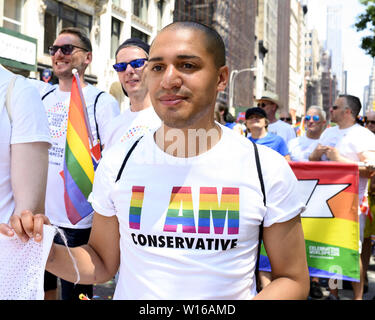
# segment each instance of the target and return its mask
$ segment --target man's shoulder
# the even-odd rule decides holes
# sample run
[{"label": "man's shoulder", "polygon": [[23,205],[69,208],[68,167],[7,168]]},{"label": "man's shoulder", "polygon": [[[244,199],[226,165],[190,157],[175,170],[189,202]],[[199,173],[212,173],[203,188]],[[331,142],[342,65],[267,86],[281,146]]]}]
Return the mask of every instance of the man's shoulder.
[{"label": "man's shoulder", "polygon": [[92,99],[96,99],[99,95],[100,93],[100,97],[97,102],[98,104],[105,101],[106,103],[111,102],[117,102],[117,101],[112,95],[107,92],[96,87],[90,84],[88,84],[84,94],[88,96]]}]

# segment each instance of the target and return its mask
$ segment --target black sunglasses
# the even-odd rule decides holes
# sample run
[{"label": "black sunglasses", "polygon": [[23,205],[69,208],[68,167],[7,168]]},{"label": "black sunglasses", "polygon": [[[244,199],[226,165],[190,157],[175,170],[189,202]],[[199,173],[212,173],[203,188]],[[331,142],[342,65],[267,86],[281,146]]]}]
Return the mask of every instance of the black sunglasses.
[{"label": "black sunglasses", "polygon": [[70,44],[66,44],[61,46],[54,45],[49,47],[48,49],[51,56],[54,56],[59,49],[61,49],[61,52],[65,55],[71,55],[75,47],[76,48],[77,48],[88,52],[89,50],[85,48]]},{"label": "black sunglasses", "polygon": [[371,125],[375,125],[375,120],[367,120],[365,121],[366,125],[373,124]]},{"label": "black sunglasses", "polygon": [[113,68],[117,71],[115,72],[120,72],[125,71],[128,65],[130,65],[134,70],[143,66],[147,60],[147,58],[143,58],[141,59],[136,59],[129,62],[128,63],[124,62],[117,63],[113,65]]},{"label": "black sunglasses", "polygon": [[280,120],[285,121],[291,121],[292,119],[288,117],[288,118],[281,117]]},{"label": "black sunglasses", "polygon": [[270,104],[268,103],[258,103],[257,106],[258,107],[264,108],[268,105]]}]

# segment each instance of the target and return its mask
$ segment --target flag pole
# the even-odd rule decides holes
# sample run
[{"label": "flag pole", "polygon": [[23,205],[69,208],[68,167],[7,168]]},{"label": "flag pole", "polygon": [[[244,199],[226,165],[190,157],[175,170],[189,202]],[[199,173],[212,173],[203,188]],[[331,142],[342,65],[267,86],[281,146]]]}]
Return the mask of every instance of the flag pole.
[{"label": "flag pole", "polygon": [[77,84],[78,89],[80,96],[83,108],[84,117],[88,135],[90,143],[92,148],[94,145],[93,141],[94,141],[92,134],[88,116],[87,111],[87,109],[82,90],[80,83],[79,75],[77,69],[73,68],[75,69],[72,69],[73,76],[75,77]]}]

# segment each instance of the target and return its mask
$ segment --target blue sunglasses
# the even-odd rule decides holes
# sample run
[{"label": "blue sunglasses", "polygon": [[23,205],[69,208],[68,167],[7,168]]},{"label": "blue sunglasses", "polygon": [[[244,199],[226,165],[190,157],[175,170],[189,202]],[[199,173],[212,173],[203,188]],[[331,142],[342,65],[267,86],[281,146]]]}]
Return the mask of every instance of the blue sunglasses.
[{"label": "blue sunglasses", "polygon": [[319,115],[315,115],[313,116],[307,115],[305,118],[306,121],[310,121],[311,119],[312,118],[314,122],[319,122],[320,120],[320,119]]},{"label": "blue sunglasses", "polygon": [[143,66],[147,60],[146,58],[141,58],[143,59],[136,59],[129,62],[128,63],[124,62],[117,63],[113,65],[113,68],[117,71],[115,72],[120,72],[125,71],[128,65],[130,65],[134,70]]}]

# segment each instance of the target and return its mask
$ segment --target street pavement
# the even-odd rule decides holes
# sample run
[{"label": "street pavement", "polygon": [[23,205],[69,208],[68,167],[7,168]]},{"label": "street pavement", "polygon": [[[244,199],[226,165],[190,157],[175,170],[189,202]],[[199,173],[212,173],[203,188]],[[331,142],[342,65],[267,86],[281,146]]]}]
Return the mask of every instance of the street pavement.
[{"label": "street pavement", "polygon": [[[109,300],[113,299],[113,295],[115,286],[115,281],[114,279],[104,284],[99,284],[94,286],[94,293],[93,300]],[[369,268],[367,273],[368,277],[369,285],[368,292],[364,294],[363,300],[372,300],[375,296],[375,257],[371,256]],[[340,289],[339,294],[340,300],[351,300],[353,297],[353,291],[350,289]],[[323,294],[323,298],[318,300],[324,300],[330,294],[326,287],[322,287]]]}]

